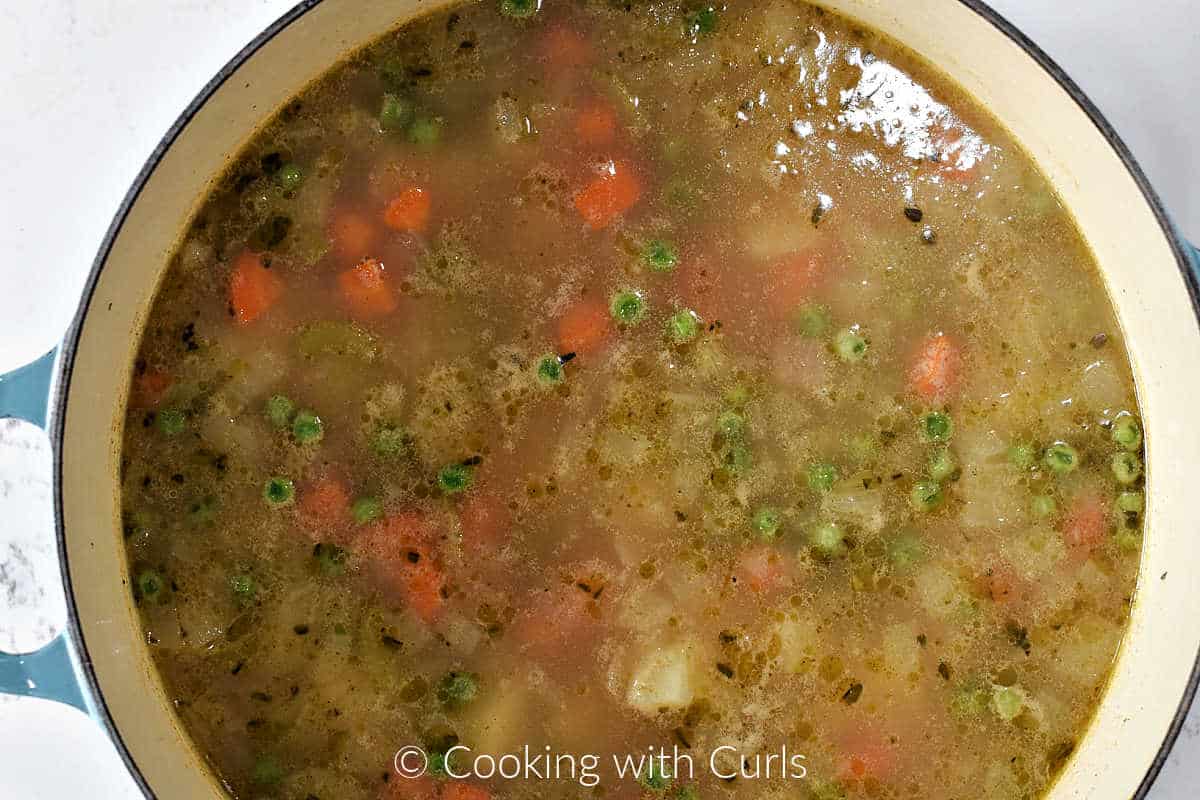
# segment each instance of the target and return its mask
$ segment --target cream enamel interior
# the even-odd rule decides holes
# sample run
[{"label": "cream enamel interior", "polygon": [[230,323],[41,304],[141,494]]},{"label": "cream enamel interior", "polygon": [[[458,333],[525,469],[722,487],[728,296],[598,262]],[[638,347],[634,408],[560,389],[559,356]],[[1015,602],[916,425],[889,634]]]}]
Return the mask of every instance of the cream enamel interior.
[{"label": "cream enamel interior", "polygon": [[[942,68],[993,111],[1024,144],[1070,205],[1100,262],[1130,349],[1146,427],[1149,486],[1146,543],[1130,632],[1120,654],[1116,674],[1090,732],[1050,796],[1110,800],[1131,797],[1151,764],[1176,712],[1200,647],[1200,545],[1190,513],[1191,469],[1200,462],[1200,439],[1189,401],[1200,393],[1200,330],[1168,239],[1133,179],[1106,139],[1064,89],[1014,42],[957,0],[825,0],[823,5],[891,34]],[[69,573],[83,638],[116,729],[151,788],[161,798],[210,798],[223,793],[180,729],[153,670],[130,600],[121,533],[118,483],[123,408],[139,330],[172,248],[210,180],[220,173],[265,117],[347,52],[407,18],[444,4],[446,0],[395,0],[365,4],[347,0],[324,0],[265,44],[217,90],[181,132],[150,177],[116,237],[82,321],[62,424],[61,463],[62,520]]]}]

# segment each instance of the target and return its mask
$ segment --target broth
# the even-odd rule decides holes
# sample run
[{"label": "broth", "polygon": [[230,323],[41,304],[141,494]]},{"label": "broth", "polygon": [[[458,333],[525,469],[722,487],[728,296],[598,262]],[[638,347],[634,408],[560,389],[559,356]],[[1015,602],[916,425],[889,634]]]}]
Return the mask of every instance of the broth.
[{"label": "broth", "polygon": [[[886,37],[804,3],[775,0],[720,6],[504,1],[425,15],[353,55],[290,103],[250,143],[194,220],[161,285],[134,369],[122,460],[125,530],[133,589],[147,641],[182,722],[234,796],[308,799],[598,797],[1020,798],[1041,796],[1086,730],[1126,626],[1142,536],[1141,428],[1124,342],[1089,249],[1049,184],[1000,124],[937,71]],[[469,768],[473,755],[516,753],[599,754],[602,781],[446,777]],[[653,748],[692,755],[694,775],[614,776],[611,757]],[[429,774],[413,781],[395,773],[393,755],[408,744],[430,755]]]}]

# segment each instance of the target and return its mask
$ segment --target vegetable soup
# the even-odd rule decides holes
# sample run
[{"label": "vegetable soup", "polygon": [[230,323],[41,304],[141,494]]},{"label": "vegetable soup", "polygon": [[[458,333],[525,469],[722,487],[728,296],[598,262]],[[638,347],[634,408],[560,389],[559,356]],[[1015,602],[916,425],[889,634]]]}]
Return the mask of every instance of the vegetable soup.
[{"label": "vegetable soup", "polygon": [[[1035,798],[1044,793],[1087,729],[1126,627],[1141,545],[1143,433],[1121,333],[1092,255],[1052,188],[1009,133],[940,73],[886,37],[803,2],[767,0],[712,6],[657,2],[488,0],[426,15],[352,55],[279,111],[243,149],[198,212],[163,278],[133,370],[121,477],[131,586],[147,641],[182,723],[233,797],[297,800],[596,798]],[[476,758],[523,752],[600,756],[600,782],[484,774]],[[658,750],[695,759],[692,773],[651,761],[620,777],[611,757]],[[400,775],[398,749],[422,747],[428,767],[419,779]]]}]

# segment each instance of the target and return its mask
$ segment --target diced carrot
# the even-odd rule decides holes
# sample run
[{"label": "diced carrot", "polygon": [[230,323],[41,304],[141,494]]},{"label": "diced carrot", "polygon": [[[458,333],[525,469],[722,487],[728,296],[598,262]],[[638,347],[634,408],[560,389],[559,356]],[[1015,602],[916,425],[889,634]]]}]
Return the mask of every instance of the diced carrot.
[{"label": "diced carrot", "polygon": [[299,492],[298,506],[302,516],[309,522],[327,526],[343,524],[349,522],[350,493],[345,483],[337,477],[324,476]]},{"label": "diced carrot", "polygon": [[586,298],[580,302],[569,308],[558,321],[558,346],[561,353],[574,353],[578,355],[585,355],[597,352],[609,338],[612,332],[612,324],[610,312],[606,304],[594,298]]},{"label": "diced carrot", "polygon": [[[379,800],[439,800],[438,784],[427,775],[412,779],[403,777],[398,774],[393,774],[380,792]],[[419,766],[414,763],[408,766]]]},{"label": "diced carrot", "polygon": [[234,261],[229,288],[229,302],[238,323],[244,325],[255,321],[268,311],[281,297],[285,289],[283,280],[263,263],[262,256],[249,250],[244,250]]},{"label": "diced carrot", "polygon": [[1010,603],[1021,599],[1023,593],[1020,587],[1020,579],[1012,569],[1005,565],[998,565],[990,568],[978,578],[978,584],[982,594],[996,603]]},{"label": "diced carrot", "polygon": [[472,492],[470,497],[464,502],[460,511],[460,521],[462,528],[464,546],[477,552],[491,552],[504,543],[510,519],[509,509],[495,494],[482,490]]},{"label": "diced carrot", "polygon": [[173,383],[173,377],[168,373],[158,370],[148,368],[140,374],[135,376],[133,393],[136,404],[141,408],[156,407],[160,403]]},{"label": "diced carrot", "polygon": [[595,632],[595,619],[589,609],[594,600],[591,594],[574,585],[557,587],[536,595],[515,622],[515,636],[525,647],[546,655],[555,655],[582,645],[588,635]]},{"label": "diced carrot", "polygon": [[617,122],[615,113],[611,107],[604,104],[597,103],[586,107],[580,111],[576,119],[575,131],[580,142],[590,146],[600,146],[610,144],[613,140],[615,135]]},{"label": "diced carrot", "polygon": [[1102,542],[1109,529],[1109,513],[1108,504],[1099,493],[1087,489],[1074,498],[1062,523],[1061,532],[1065,543],[1073,549],[1089,552]]},{"label": "diced carrot", "polygon": [[767,306],[777,318],[785,318],[796,313],[797,308],[812,296],[814,290],[825,278],[829,270],[829,260],[823,252],[817,249],[810,249],[789,255],[776,263],[765,276],[764,289]]},{"label": "diced carrot", "polygon": [[782,557],[777,549],[767,546],[761,546],[746,551],[739,557],[734,574],[738,586],[745,586],[757,593],[765,593],[779,586],[786,574],[785,566]]},{"label": "diced carrot", "polygon": [[398,304],[383,264],[375,259],[367,259],[356,266],[339,274],[337,280],[344,302],[354,316],[364,318],[383,316],[396,310]]},{"label": "diced carrot", "polygon": [[893,770],[895,763],[895,753],[893,748],[889,746],[884,736],[874,729],[870,729],[853,733],[845,737],[839,749],[844,755],[841,772],[844,778],[859,780],[870,778],[885,780]]},{"label": "diced carrot", "polygon": [[959,346],[948,336],[941,332],[926,339],[919,348],[908,376],[911,388],[920,398],[929,403],[944,402],[957,386],[961,360],[961,352]]},{"label": "diced carrot", "polygon": [[441,793],[441,800],[491,800],[491,793],[484,787],[477,784],[458,781],[452,781],[444,784]]},{"label": "diced carrot", "polygon": [[539,49],[542,59],[551,68],[551,72],[583,66],[591,60],[592,54],[588,41],[582,34],[565,24],[559,24],[551,27],[544,33]]},{"label": "diced carrot", "polygon": [[983,153],[970,151],[964,130],[955,128],[943,134],[935,146],[940,157],[937,168],[939,174],[958,183],[971,183],[977,176]]},{"label": "diced carrot", "polygon": [[371,257],[377,236],[377,229],[362,213],[349,209],[341,209],[334,213],[329,226],[329,233],[331,237],[335,254],[344,262],[354,263],[362,259]]},{"label": "diced carrot", "polygon": [[384,214],[384,221],[391,228],[402,231],[415,232],[423,232],[427,225],[431,209],[431,199],[429,193],[418,187],[412,187],[401,192],[387,204]]},{"label": "diced carrot", "polygon": [[641,195],[641,185],[631,168],[623,162],[609,162],[603,169],[602,173],[575,196],[575,206],[586,223],[593,229],[601,229],[608,226],[618,217],[636,204]]},{"label": "diced carrot", "polygon": [[445,605],[444,589],[445,575],[433,558],[432,530],[427,519],[414,513],[392,515],[377,523],[358,537],[355,548],[367,561],[368,567],[383,585],[384,589],[393,593],[415,614],[427,623],[435,621]]}]

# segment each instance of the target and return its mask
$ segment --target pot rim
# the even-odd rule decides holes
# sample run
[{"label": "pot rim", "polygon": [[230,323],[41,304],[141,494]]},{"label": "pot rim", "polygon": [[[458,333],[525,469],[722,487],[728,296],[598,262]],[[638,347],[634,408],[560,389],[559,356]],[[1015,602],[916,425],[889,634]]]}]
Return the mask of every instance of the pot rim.
[{"label": "pot rim", "polygon": [[[323,1],[301,0],[258,34],[232,57],[189,103],[154,148],[124,196],[92,262],[75,315],[61,343],[51,399],[48,432],[53,454],[53,504],[59,566],[66,599],[65,634],[76,651],[85,694],[94,701],[95,719],[102,726],[143,795],[151,800],[157,798],[127,747],[107,707],[86,645],[73,593],[64,524],[62,487],[63,469],[62,449],[67,401],[75,357],[84,322],[89,312],[98,281],[114,244],[141,192],[169,149],[204,105],[244,63],[276,36]],[[1027,54],[1070,96],[1100,132],[1134,180],[1169,243],[1186,286],[1196,321],[1200,326],[1200,264],[1193,268],[1191,248],[1169,217],[1163,203],[1133,155],[1109,121],[1060,65],[1020,30],[982,0],[956,0],[989,23]],[[1200,683],[1200,654],[1198,650],[1186,686],[1174,716],[1132,799],[1144,800],[1163,767],[1180,733]]]}]

